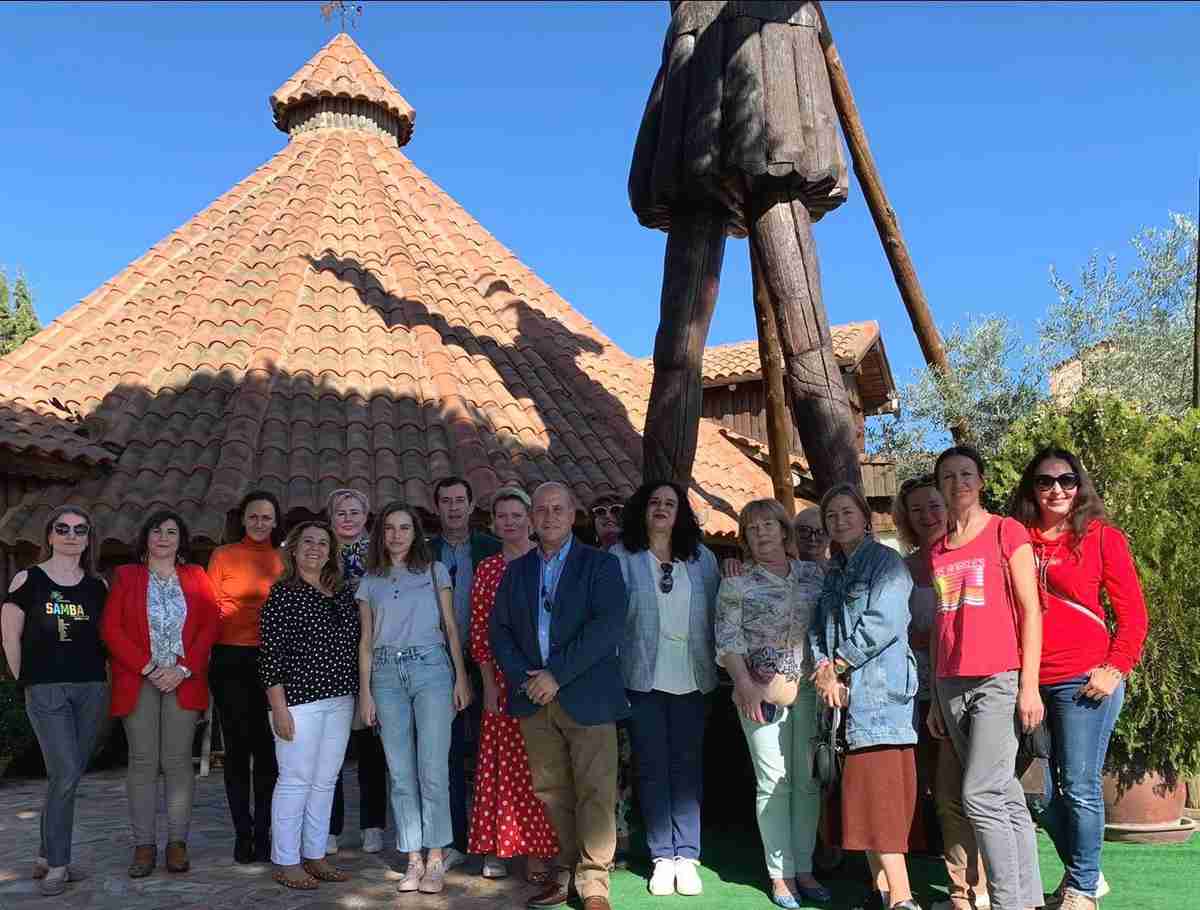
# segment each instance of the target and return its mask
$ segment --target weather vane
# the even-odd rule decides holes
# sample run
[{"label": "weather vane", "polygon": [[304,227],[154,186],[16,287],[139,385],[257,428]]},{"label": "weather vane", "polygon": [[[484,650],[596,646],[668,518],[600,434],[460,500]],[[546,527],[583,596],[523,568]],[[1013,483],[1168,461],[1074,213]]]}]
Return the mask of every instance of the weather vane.
[{"label": "weather vane", "polygon": [[339,18],[341,31],[346,31],[347,21],[352,29],[357,26],[358,19],[363,15],[363,5],[358,3],[346,2],[346,0],[330,0],[321,5],[320,10],[325,21],[330,22],[335,15]]}]

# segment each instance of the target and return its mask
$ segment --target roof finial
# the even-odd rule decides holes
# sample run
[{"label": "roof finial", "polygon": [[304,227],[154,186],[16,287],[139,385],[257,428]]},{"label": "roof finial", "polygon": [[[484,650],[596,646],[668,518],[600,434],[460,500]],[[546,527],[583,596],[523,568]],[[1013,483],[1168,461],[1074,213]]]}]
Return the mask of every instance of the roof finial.
[{"label": "roof finial", "polygon": [[340,23],[340,31],[345,33],[348,20],[352,29],[356,26],[364,11],[362,4],[350,2],[346,0],[329,0],[321,5],[320,10],[325,21],[330,22],[335,15],[339,17]]}]

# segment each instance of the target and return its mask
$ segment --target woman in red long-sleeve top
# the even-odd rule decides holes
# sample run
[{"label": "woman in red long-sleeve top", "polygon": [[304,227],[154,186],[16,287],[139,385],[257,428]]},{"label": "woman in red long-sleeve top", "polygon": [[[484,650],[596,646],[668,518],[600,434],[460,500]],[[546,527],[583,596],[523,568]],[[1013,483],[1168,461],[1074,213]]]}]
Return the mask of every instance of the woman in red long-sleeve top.
[{"label": "woman in red long-sleeve top", "polygon": [[[1071,452],[1051,447],[1040,451],[1028,465],[1013,496],[1012,514],[1028,527],[1035,555],[1044,610],[1040,685],[1052,742],[1050,799],[1039,820],[1055,845],[1067,871],[1047,906],[1091,910],[1107,889],[1099,870],[1105,819],[1101,779],[1109,739],[1123,703],[1126,677],[1140,659],[1149,621],[1134,561],[1124,534],[1107,520],[1103,503],[1077,457]],[[1106,595],[1115,628],[1112,635],[1101,593]]]},{"label": "woman in red long-sleeve top", "polygon": [[139,563],[117,567],[101,620],[101,636],[112,658],[111,715],[122,718],[129,746],[127,788],[135,848],[128,875],[136,879],[150,874],[156,866],[157,848],[155,825],[158,771],[161,765],[165,777],[168,826],[166,861],[168,872],[182,873],[190,868],[186,846],[194,789],[191,749],[197,718],[208,706],[208,668],[210,653],[221,626],[214,591],[204,568],[186,563],[189,542],[186,524],[177,513],[163,510],[152,514],[143,525],[135,552]]}]

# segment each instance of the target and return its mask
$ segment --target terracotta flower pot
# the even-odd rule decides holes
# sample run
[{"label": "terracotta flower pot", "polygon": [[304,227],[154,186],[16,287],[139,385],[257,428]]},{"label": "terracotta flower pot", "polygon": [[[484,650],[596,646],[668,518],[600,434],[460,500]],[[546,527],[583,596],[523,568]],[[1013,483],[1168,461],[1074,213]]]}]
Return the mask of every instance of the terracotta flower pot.
[{"label": "terracotta flower pot", "polygon": [[1187,795],[1186,783],[1181,777],[1170,787],[1162,776],[1154,772],[1146,772],[1131,782],[1127,779],[1123,782],[1116,774],[1106,773],[1103,779],[1103,789],[1106,812],[1106,839],[1143,843],[1177,843],[1189,839],[1196,828],[1190,819],[1182,818]]}]

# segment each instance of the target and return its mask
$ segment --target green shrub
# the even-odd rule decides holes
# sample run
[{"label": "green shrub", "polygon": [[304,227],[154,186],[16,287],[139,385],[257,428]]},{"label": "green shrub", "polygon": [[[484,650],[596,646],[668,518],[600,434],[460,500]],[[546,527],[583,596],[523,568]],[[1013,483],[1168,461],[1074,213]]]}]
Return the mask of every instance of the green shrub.
[{"label": "green shrub", "polygon": [[35,743],[36,738],[26,716],[23,693],[12,679],[0,677],[0,777],[12,758],[23,754]]},{"label": "green shrub", "polygon": [[1149,612],[1149,631],[1143,657],[1127,683],[1126,700],[1107,755],[1110,769],[1134,778],[1143,771],[1156,771],[1171,779],[1200,772],[1200,611],[1200,411],[1193,410],[1181,417],[1150,417],[1112,396],[1082,396],[1065,410],[1046,405],[1012,427],[989,471],[989,493],[1006,502],[1029,458],[1043,446],[1054,445],[1076,452],[1101,493],[1112,521],[1128,535],[1139,571]]}]

